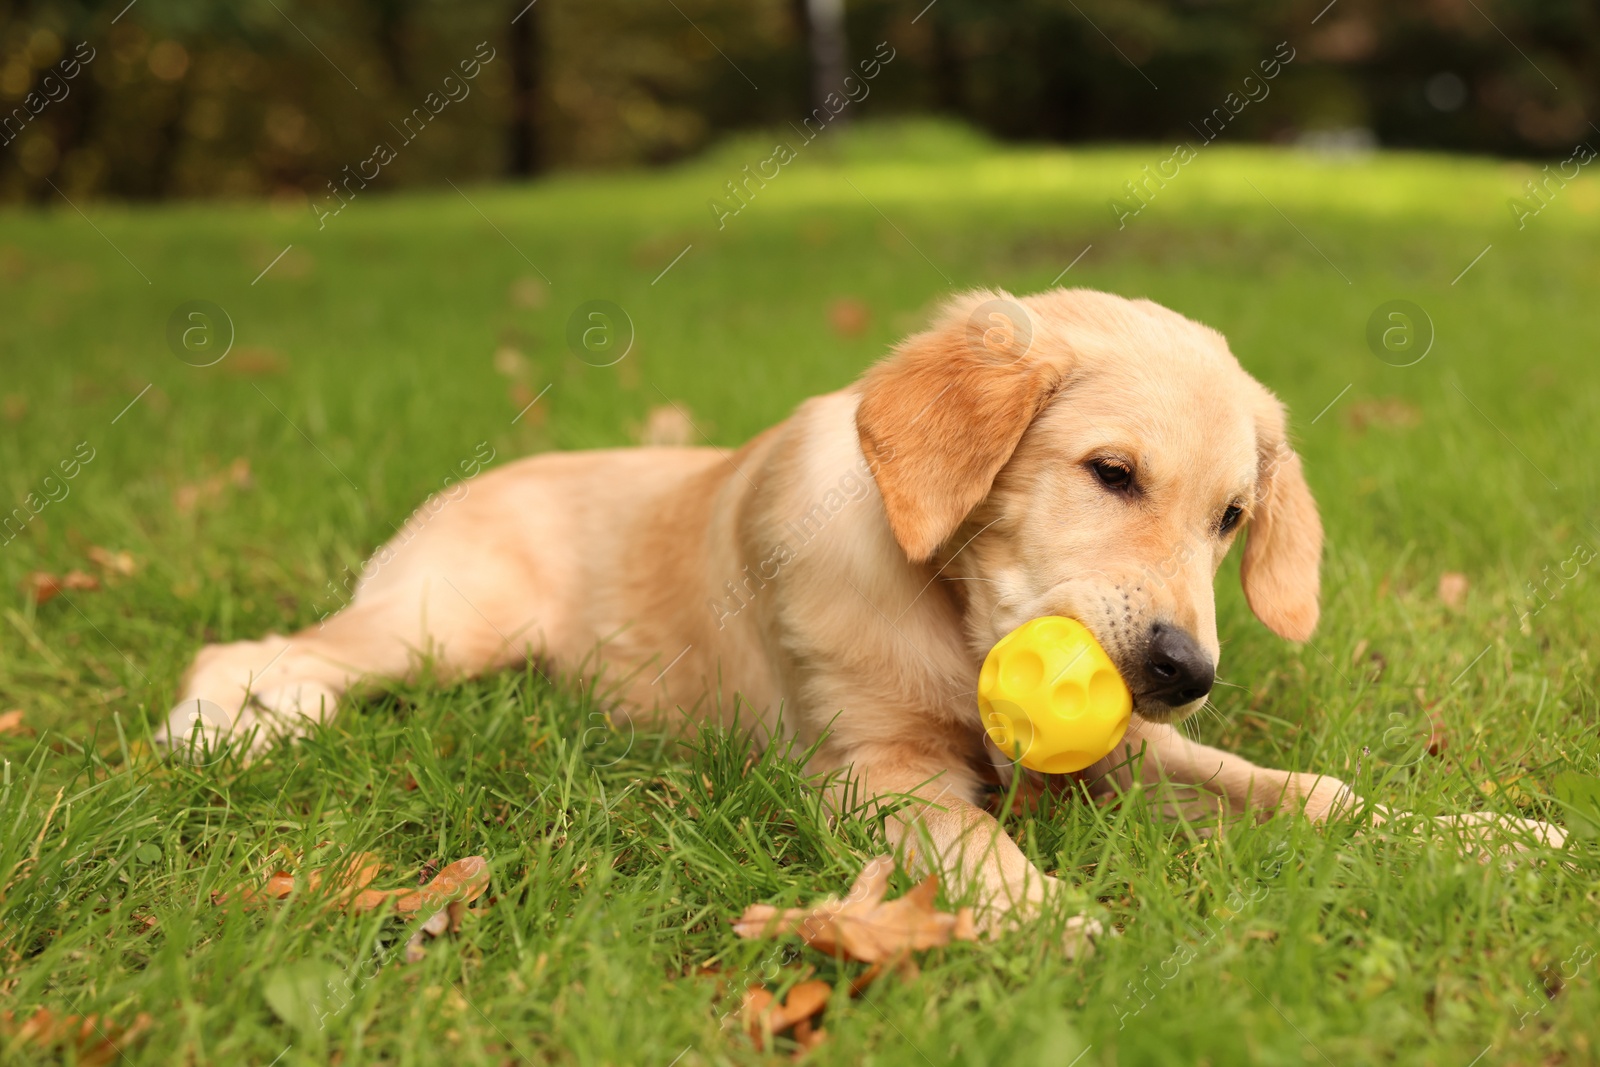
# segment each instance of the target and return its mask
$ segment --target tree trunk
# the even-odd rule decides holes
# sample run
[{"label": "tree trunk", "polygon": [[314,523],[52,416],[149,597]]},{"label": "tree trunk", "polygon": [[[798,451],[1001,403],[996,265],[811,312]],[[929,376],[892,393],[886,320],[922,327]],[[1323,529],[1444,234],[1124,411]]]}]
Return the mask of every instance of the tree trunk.
[{"label": "tree trunk", "polygon": [[[847,72],[844,0],[805,0],[809,29],[808,38],[811,55],[813,107],[824,107],[823,101],[831,94],[837,94],[842,100],[844,93],[843,80]],[[846,112],[841,112],[834,121],[842,125],[846,119]]]},{"label": "tree trunk", "polygon": [[937,107],[944,112],[957,115],[963,114],[965,99],[963,88],[963,73],[955,30],[937,10],[930,16],[932,43],[932,73]]},{"label": "tree trunk", "polygon": [[543,51],[542,16],[537,1],[513,0],[514,19],[510,32],[509,52],[512,84],[509,141],[509,169],[512,176],[529,177],[544,170],[546,160],[540,134],[541,101],[540,96],[544,60]]}]

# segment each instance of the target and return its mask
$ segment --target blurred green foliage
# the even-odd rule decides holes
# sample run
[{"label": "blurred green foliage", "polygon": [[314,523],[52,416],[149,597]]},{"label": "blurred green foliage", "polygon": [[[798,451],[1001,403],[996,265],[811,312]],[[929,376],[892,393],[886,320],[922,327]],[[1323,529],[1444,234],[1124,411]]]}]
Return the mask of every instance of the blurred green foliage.
[{"label": "blurred green foliage", "polygon": [[[813,108],[806,0],[558,0],[446,3],[435,0],[0,0],[0,200],[99,194],[138,199],[201,196],[323,196],[326,184],[386,143],[396,156],[381,180],[391,186],[667,161],[684,156],[731,131],[797,125]],[[1436,0],[1416,5],[1320,0],[1135,0],[861,0],[846,10],[848,68],[888,41],[896,59],[845,115],[938,112],[957,115],[1006,138],[1062,140],[1196,140],[1208,115],[1253,91],[1244,81],[1286,41],[1295,60],[1227,129],[1229,140],[1290,140],[1316,130],[1356,130],[1387,144],[1552,157],[1595,133],[1600,8],[1573,0]],[[494,56],[421,137],[396,139],[401,123],[476,53]]]}]

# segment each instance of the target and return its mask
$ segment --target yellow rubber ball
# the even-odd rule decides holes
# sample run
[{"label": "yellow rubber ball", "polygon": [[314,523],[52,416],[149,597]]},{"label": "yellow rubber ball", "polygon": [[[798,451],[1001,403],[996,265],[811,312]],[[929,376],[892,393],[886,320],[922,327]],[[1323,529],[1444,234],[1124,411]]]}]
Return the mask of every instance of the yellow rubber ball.
[{"label": "yellow rubber ball", "polygon": [[1107,654],[1083,624],[1063,616],[1048,616],[1032,619],[1008,634],[989,651],[981,670],[977,689],[979,709],[988,735],[1001,751],[1031,770],[1058,775],[1080,770],[1109,755],[1125,735],[1131,717],[1132,696]]}]

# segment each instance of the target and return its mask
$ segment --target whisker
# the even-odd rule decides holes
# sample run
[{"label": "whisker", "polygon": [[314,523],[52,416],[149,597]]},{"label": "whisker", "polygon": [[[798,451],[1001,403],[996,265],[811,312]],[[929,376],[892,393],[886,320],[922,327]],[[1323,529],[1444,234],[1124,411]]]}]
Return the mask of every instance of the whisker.
[{"label": "whisker", "polygon": [[1228,716],[1218,707],[1208,701],[1208,706],[1219,727],[1228,725]]},{"label": "whisker", "polygon": [[1193,725],[1188,735],[1191,740],[1199,741],[1199,732],[1201,723],[1213,718],[1220,725],[1227,721],[1218,708],[1207,699],[1198,711],[1183,722],[1187,724],[1192,723]]}]

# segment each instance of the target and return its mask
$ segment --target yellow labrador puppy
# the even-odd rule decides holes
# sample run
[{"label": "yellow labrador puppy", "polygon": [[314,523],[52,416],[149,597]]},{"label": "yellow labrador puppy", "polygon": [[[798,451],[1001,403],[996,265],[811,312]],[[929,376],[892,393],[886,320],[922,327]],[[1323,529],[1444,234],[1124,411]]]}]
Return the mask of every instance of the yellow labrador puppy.
[{"label": "yellow labrador puppy", "polygon": [[[1241,369],[1220,334],[1154,304],[1086,290],[1056,290],[1022,299],[985,291],[954,298],[927,331],[909,338],[851,388],[804,402],[790,418],[730,454],[711,448],[644,448],[532,456],[479,476],[462,500],[420,512],[366,573],[351,604],[318,628],[203,649],[185,678],[172,729],[185,733],[199,698],[222,705],[235,731],[255,724],[293,733],[326,716],[356,682],[407,676],[426,653],[446,675],[468,676],[520,663],[530,654],[563,674],[593,673],[598,642],[609,678],[620,678],[617,714],[637,718],[732,715],[736,695],[769,728],[821,743],[814,770],[850,769],[865,794],[901,802],[889,830],[908,868],[940,870],[976,897],[991,927],[1031,915],[1053,887],[980,806],[984,784],[1005,761],[987,740],[974,700],[976,677],[985,652],[1010,629],[1040,614],[1080,619],[1109,652],[1134,694],[1135,719],[1120,750],[1086,774],[1125,787],[1133,776],[1191,786],[1227,809],[1298,810],[1319,821],[1358,803],[1346,784],[1326,776],[1270,770],[1181,736],[1174,724],[1203,705],[1219,661],[1212,581],[1233,540],[1248,527],[1241,574],[1251,609],[1277,635],[1304,641],[1317,625],[1322,528],[1276,398]],[[1525,828],[1559,845],[1560,832],[1541,824]]]}]

